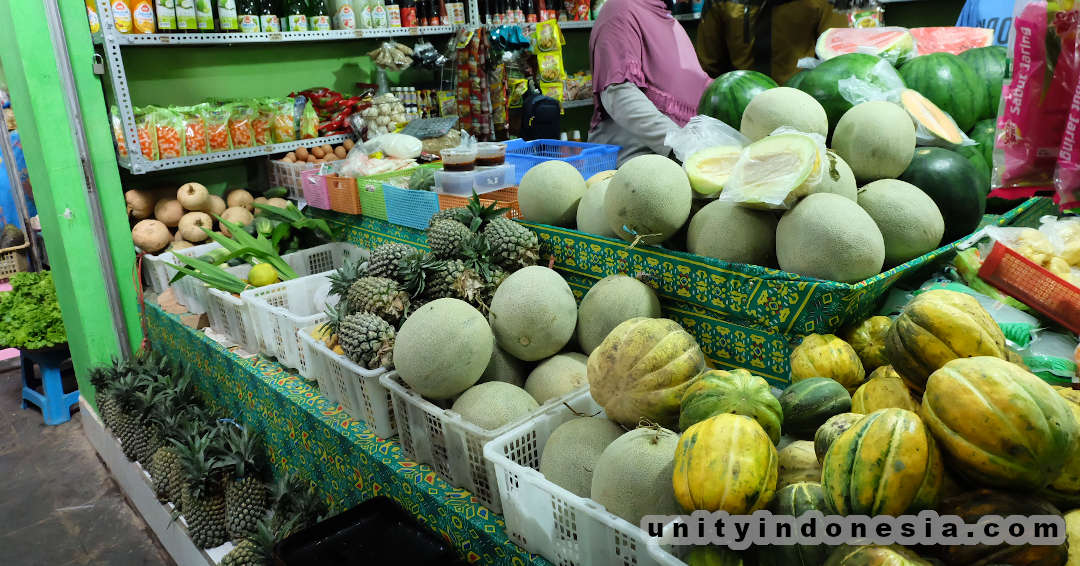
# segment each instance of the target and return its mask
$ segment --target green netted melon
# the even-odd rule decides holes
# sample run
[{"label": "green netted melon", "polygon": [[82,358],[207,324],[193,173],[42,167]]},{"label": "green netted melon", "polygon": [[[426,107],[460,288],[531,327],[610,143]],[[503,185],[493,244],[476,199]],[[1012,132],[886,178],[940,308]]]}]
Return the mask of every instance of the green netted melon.
[{"label": "green netted melon", "polygon": [[604,199],[604,210],[610,227],[618,236],[627,241],[654,244],[663,242],[676,233],[687,220],[691,211],[692,190],[685,172],[676,162],[660,155],[640,155],[624,163],[609,183]]},{"label": "green netted melon", "polygon": [[491,328],[483,315],[468,303],[457,299],[445,298],[427,303],[407,318],[397,333],[393,353],[396,369],[403,381],[420,395],[433,399],[450,399],[476,384],[490,362],[494,343]]},{"label": "green netted melon", "polygon": [[489,315],[492,330],[500,347],[519,359],[526,361],[536,361],[552,356],[563,348],[573,335],[577,318],[577,308],[576,301],[568,285],[558,273],[545,267],[529,266],[514,272],[500,284],[491,301]]},{"label": "green netted melon", "polygon": [[579,353],[557,354],[540,363],[529,375],[524,388],[538,403],[542,404],[581,388],[587,383],[586,372],[587,357]]},{"label": "green netted melon", "polygon": [[638,317],[657,318],[661,313],[659,301],[654,291],[649,286],[635,278],[622,274],[616,274],[603,278],[591,287],[582,300],[578,309],[577,338],[583,352],[589,355],[615,327],[627,320]]},{"label": "green netted melon", "polygon": [[521,179],[518,189],[518,201],[522,214],[526,220],[543,224],[570,226],[574,221],[578,204],[586,190],[585,181],[580,172],[572,165],[563,161],[552,160],[543,162],[530,168]]},{"label": "green netted melon", "polygon": [[526,390],[503,382],[488,382],[476,385],[465,391],[452,405],[451,410],[460,414],[463,419],[487,430],[494,430],[523,418],[540,406]]},{"label": "green netted melon", "polygon": [[775,236],[777,220],[773,214],[741,207],[732,202],[718,200],[708,204],[693,216],[689,224],[687,236],[687,248],[690,253],[730,262],[767,266],[772,264],[775,251]]},{"label": "green netted melon", "polygon": [[788,127],[804,133],[815,134],[827,137],[829,132],[828,116],[820,103],[807,93],[789,87],[777,87],[761,92],[752,99],[743,112],[740,132],[752,141],[757,141],[772,134],[777,128]]},{"label": "green netted melon", "polygon": [[776,253],[779,266],[782,270],[804,276],[843,282],[857,282],[879,273],[884,263],[885,255],[884,239],[873,218],[854,202],[840,195],[828,193],[819,193],[807,196],[781,218],[776,231]]},{"label": "green netted melon", "polygon": [[539,470],[549,481],[581,497],[589,497],[592,483],[592,476],[596,461],[607,446],[613,442],[624,433],[623,429],[608,419],[601,417],[578,417],[562,424],[552,432],[544,446],[540,461]]},{"label": "green netted melon", "polygon": [[509,354],[496,344],[494,344],[490,362],[478,382],[501,381],[520,387],[524,387],[525,381],[529,373],[525,363]]},{"label": "green netted melon", "polygon": [[590,186],[582,197],[576,210],[576,225],[578,231],[605,237],[616,237],[615,232],[610,228],[604,208],[604,200],[611,178],[601,180]]},{"label": "green netted melon", "polygon": [[884,101],[873,101],[859,104],[846,112],[839,121],[833,134],[832,148],[851,168],[856,178],[862,182],[897,177],[906,170],[914,155],[916,144],[915,127],[908,113],[897,104]]},{"label": "green netted melon", "polygon": [[917,187],[909,183],[893,179],[884,179],[867,184],[858,190],[858,204],[874,219],[884,239],[886,265],[898,265],[920,256],[936,248],[941,240],[945,230],[944,220],[934,200]]},{"label": "green netted melon", "polygon": [[606,170],[595,174],[590,177],[586,180],[586,184],[587,188],[591,188],[596,185],[600,183],[613,177],[617,170]]},{"label": "green netted melon", "polygon": [[655,427],[646,427],[633,430],[622,435],[606,447],[596,460],[593,470],[590,498],[603,506],[610,512],[636,526],[644,515],[668,515],[680,514],[681,510],[676,500],[672,483],[675,453],[679,438],[677,434],[667,429]]},{"label": "green netted melon", "polygon": [[857,193],[858,189],[856,179],[849,165],[838,155],[830,149],[827,153],[828,164],[823,173],[822,179],[819,184],[812,189],[810,193],[831,193],[840,195],[853,201],[857,201]]},{"label": "green netted melon", "polygon": [[634,318],[618,324],[589,356],[587,372],[591,396],[605,411],[609,418],[627,427],[637,426],[643,418],[655,423],[673,428],[677,425],[682,395],[691,382],[704,368],[704,354],[694,338],[677,323],[668,319]]}]

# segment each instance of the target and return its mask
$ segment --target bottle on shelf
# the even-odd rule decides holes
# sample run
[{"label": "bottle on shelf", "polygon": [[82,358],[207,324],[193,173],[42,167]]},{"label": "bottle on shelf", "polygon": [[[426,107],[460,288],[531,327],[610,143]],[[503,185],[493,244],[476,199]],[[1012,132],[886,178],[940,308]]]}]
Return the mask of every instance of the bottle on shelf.
[{"label": "bottle on shelf", "polygon": [[580,143],[582,141],[581,136],[580,130],[573,130],[569,141],[576,142]]},{"label": "bottle on shelf", "polygon": [[417,22],[417,26],[428,26],[428,2],[425,0],[416,0]]},{"label": "bottle on shelf", "polygon": [[335,29],[344,30],[350,30],[357,28],[356,15],[351,0],[333,0],[333,23]]},{"label": "bottle on shelf", "polygon": [[85,4],[87,11],[88,21],[91,33],[97,33],[101,31],[100,20],[94,0],[85,0]]},{"label": "bottle on shelf", "polygon": [[156,32],[156,25],[153,4],[153,0],[133,0],[131,4],[132,10],[133,33],[142,34],[152,34]]},{"label": "bottle on shelf", "polygon": [[526,22],[531,23],[537,23],[539,20],[539,14],[534,0],[525,0],[525,16]]},{"label": "bottle on shelf", "polygon": [[195,15],[198,32],[211,32],[215,31],[214,4],[214,0],[194,0],[195,8]]},{"label": "bottle on shelf", "polygon": [[384,0],[370,0],[371,10],[371,19],[373,28],[381,29],[385,29],[389,27],[389,20],[385,5]]},{"label": "bottle on shelf", "polygon": [[560,136],[560,140],[563,141],[569,141],[567,132],[562,132]]},{"label": "bottle on shelf", "polygon": [[182,33],[194,33],[198,31],[198,28],[195,5],[193,0],[175,0],[175,10],[177,30]]},{"label": "bottle on shelf", "polygon": [[417,8],[415,0],[401,0],[399,11],[400,9],[401,27],[408,28],[417,26]]},{"label": "bottle on shelf", "polygon": [[259,0],[259,8],[260,28],[263,33],[276,33],[281,31],[281,23],[278,10],[275,4],[272,0]]},{"label": "bottle on shelf", "polygon": [[155,0],[154,7],[158,32],[163,33],[174,33],[177,29],[177,24],[174,0]]},{"label": "bottle on shelf", "polygon": [[258,33],[261,31],[258,0],[238,0],[237,7],[237,17],[240,33]]},{"label": "bottle on shelf", "polygon": [[120,33],[128,34],[133,32],[133,21],[131,0],[111,0],[111,6],[115,30]]},{"label": "bottle on shelf", "polygon": [[304,32],[308,31],[308,22],[306,12],[306,8],[304,0],[286,0],[281,18],[283,31],[290,32]]},{"label": "bottle on shelf", "polygon": [[240,32],[236,0],[217,0],[217,7],[218,29],[225,33],[235,33]]},{"label": "bottle on shelf", "polygon": [[387,13],[388,23],[390,28],[402,28],[401,7],[401,0],[387,0],[385,7]]},{"label": "bottle on shelf", "polygon": [[308,26],[311,31],[331,31],[331,19],[326,4],[326,0],[308,0]]}]

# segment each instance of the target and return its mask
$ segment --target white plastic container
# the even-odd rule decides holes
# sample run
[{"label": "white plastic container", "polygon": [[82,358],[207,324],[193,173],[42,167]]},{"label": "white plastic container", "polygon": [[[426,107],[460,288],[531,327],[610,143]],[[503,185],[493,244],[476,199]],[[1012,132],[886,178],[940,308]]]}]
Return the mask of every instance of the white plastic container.
[{"label": "white plastic container", "polygon": [[156,255],[147,254],[143,256],[143,262],[144,270],[147,276],[149,290],[159,294],[163,292],[170,286],[169,282],[176,273],[175,265],[179,262],[172,256],[177,253],[189,257],[196,257],[221,246],[215,242],[211,242],[182,250],[162,252]]},{"label": "white plastic container", "polygon": [[260,352],[260,346],[258,334],[252,320],[248,307],[242,299],[224,291],[204,286],[206,303],[205,304],[210,326],[215,332],[226,335],[234,342],[238,344],[246,351],[254,354]]},{"label": "white plastic container", "polygon": [[303,328],[325,322],[328,318],[324,312],[330,288],[331,270],[323,273],[301,277],[292,280],[247,290],[240,294],[248,309],[251,320],[258,332],[259,350],[265,355],[274,357],[284,366],[296,369],[303,377],[311,377],[298,333]]},{"label": "white plastic container", "polygon": [[321,325],[313,325],[300,330],[298,334],[302,344],[310,378],[316,379],[323,394],[333,402],[339,403],[351,416],[364,421],[378,438],[391,438],[396,435],[396,427],[390,394],[378,379],[388,373],[387,369],[368,370],[328,348],[322,341],[312,337],[311,332]]},{"label": "white plastic container", "polygon": [[610,513],[599,503],[576,495],[548,481],[538,470],[544,447],[552,432],[562,424],[581,415],[595,415],[603,419],[601,410],[586,389],[562,400],[565,404],[548,405],[527,421],[508,428],[484,447],[485,458],[494,468],[508,539],[530,552],[538,554],[554,564],[572,564],[576,566],[594,566],[614,564],[644,566],[685,566],[683,562],[670,554],[636,525]]},{"label": "white plastic container", "polygon": [[493,167],[480,167],[467,171],[453,171],[439,170],[435,172],[435,184],[437,191],[441,193],[467,197],[471,196],[474,190],[479,194],[490,192],[512,186],[515,178],[515,168],[511,163]]},{"label": "white plastic container", "polygon": [[551,400],[529,415],[494,430],[487,430],[466,421],[457,413],[437,406],[409,388],[400,378],[395,370],[381,377],[380,381],[391,393],[399,440],[404,455],[415,461],[431,465],[439,475],[451,484],[469,491],[491,510],[498,513],[501,507],[493,463],[484,459],[484,445],[509,430],[530,421],[546,407],[557,405],[579,394],[579,391]]}]

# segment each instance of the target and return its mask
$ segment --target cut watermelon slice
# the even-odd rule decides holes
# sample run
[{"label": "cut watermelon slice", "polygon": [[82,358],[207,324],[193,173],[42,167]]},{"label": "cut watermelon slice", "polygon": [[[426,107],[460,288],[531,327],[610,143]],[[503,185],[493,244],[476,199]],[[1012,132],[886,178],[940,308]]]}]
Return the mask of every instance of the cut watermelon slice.
[{"label": "cut watermelon slice", "polygon": [[958,55],[966,50],[993,45],[994,38],[994,30],[986,28],[960,27],[926,27],[922,28],[911,28],[910,33],[914,36],[917,47],[918,54],[923,55],[931,53],[944,52]]},{"label": "cut watermelon slice", "polygon": [[882,57],[894,65],[901,64],[916,55],[916,41],[907,29],[898,27],[886,27],[884,28],[830,28],[820,35],[816,45],[815,52],[820,59],[827,60],[837,56],[849,53],[863,53]]}]

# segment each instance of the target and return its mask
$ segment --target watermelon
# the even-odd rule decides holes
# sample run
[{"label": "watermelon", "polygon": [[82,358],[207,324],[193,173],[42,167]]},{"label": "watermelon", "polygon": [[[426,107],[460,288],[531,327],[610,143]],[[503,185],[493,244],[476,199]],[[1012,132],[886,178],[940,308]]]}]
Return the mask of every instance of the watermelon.
[{"label": "watermelon", "polygon": [[913,28],[909,30],[915,40],[918,53],[922,55],[934,53],[948,53],[956,55],[970,49],[989,46],[994,43],[994,30],[987,28],[957,27],[925,27],[923,28]]},{"label": "watermelon", "polygon": [[970,138],[978,143],[978,146],[987,164],[992,170],[993,164],[993,154],[996,132],[996,120],[988,119],[977,122],[968,134]]},{"label": "watermelon", "polygon": [[983,217],[986,201],[986,194],[982,187],[980,173],[973,164],[957,152],[941,148],[918,148],[909,166],[899,179],[915,185],[932,198],[937,205],[945,221],[945,232],[942,239],[942,243],[950,243],[970,234],[977,228]]},{"label": "watermelon", "polygon": [[876,55],[887,60],[893,65],[901,64],[917,55],[914,37],[905,28],[889,27],[887,28],[836,28],[828,29],[820,35],[814,51],[821,60],[828,60],[844,54],[855,53],[862,53]]},{"label": "watermelon", "polygon": [[935,53],[916,57],[900,68],[900,75],[907,86],[918,91],[952,117],[960,128],[965,131],[970,130],[983,113],[986,106],[986,88],[984,82],[969,64],[956,55],[945,53]]},{"label": "watermelon", "polygon": [[787,81],[783,86],[799,89],[803,81],[809,76],[810,70],[800,70]]},{"label": "watermelon", "polygon": [[961,58],[968,63],[985,82],[987,91],[987,103],[980,118],[984,119],[996,118],[999,104],[1001,99],[1005,73],[1007,65],[1007,49],[1003,46],[994,45],[992,46],[970,49],[960,54]]},{"label": "watermelon", "polygon": [[984,157],[978,145],[970,145],[966,146],[958,146],[953,150],[966,158],[977,170],[979,175],[980,185],[985,195],[989,194],[990,190],[991,176],[991,170]]},{"label": "watermelon", "polygon": [[819,427],[832,416],[851,411],[851,396],[843,385],[833,379],[822,377],[812,377],[792,384],[786,388],[779,398],[783,415],[782,432],[787,435],[802,439],[812,438]]},{"label": "watermelon", "polygon": [[743,112],[751,100],[758,94],[764,91],[778,86],[774,80],[766,75],[755,71],[739,70],[726,73],[717,77],[703,93],[699,103],[698,113],[716,118],[737,129],[740,128]]},{"label": "watermelon", "polygon": [[861,53],[851,53],[838,56],[823,62],[812,70],[799,73],[807,76],[795,87],[813,96],[825,109],[829,120],[830,130],[835,127],[841,116],[861,100],[853,102],[844,98],[837,83],[844,79],[855,78],[865,82],[879,89],[881,93],[897,93],[906,87],[899,73],[885,60],[875,56]]}]

